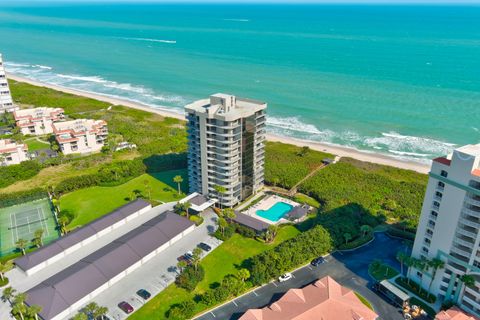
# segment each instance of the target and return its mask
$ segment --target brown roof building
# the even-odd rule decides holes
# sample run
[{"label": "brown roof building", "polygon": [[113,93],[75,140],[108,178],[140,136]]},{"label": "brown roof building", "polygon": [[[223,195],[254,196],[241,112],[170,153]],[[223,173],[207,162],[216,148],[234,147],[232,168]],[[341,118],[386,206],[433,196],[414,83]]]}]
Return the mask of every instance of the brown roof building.
[{"label": "brown roof building", "polygon": [[291,289],[286,292],[284,296],[274,303],[269,306],[262,309],[249,309],[239,320],[345,320],[374,320],[378,318],[377,314],[363,304],[353,291],[338,284],[333,278],[327,276],[318,280],[313,284],[307,286],[302,289]]},{"label": "brown roof building", "polygon": [[457,307],[453,307],[445,311],[441,311],[436,315],[435,320],[480,320],[480,318],[471,315],[466,313]]}]

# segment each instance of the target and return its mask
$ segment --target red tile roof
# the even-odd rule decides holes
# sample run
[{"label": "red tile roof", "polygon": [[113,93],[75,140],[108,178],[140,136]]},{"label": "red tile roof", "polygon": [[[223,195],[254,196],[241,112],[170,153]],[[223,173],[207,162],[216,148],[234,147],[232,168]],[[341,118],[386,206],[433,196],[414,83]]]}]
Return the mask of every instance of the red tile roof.
[{"label": "red tile roof", "polygon": [[333,278],[327,276],[302,289],[291,289],[281,298],[269,306],[262,309],[249,309],[239,320],[316,320],[320,319],[325,320],[373,320],[378,318],[378,315],[362,303],[353,291],[338,284]]},{"label": "red tile roof", "polygon": [[450,166],[451,162],[452,161],[444,157],[439,157],[434,159],[433,160],[433,161],[449,166]]},{"label": "red tile roof", "polygon": [[440,312],[436,315],[435,320],[480,320],[480,318],[470,315],[464,312],[457,307],[453,307],[445,311]]},{"label": "red tile roof", "polygon": [[477,176],[479,176],[480,178],[480,169],[475,169],[472,171],[472,175]]}]

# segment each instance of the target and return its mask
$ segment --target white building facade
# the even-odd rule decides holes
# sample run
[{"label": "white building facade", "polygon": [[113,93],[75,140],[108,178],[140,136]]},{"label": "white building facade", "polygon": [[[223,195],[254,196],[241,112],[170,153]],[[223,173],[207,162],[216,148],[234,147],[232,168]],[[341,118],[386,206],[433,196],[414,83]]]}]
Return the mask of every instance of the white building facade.
[{"label": "white building facade", "polygon": [[18,109],[14,104],[12,99],[11,94],[6,75],[3,62],[2,56],[0,53],[0,113],[11,112]]},{"label": "white building facade", "polygon": [[38,107],[40,108],[25,109],[17,110],[13,112],[17,127],[19,127],[23,135],[40,135],[49,134],[53,132],[53,123],[56,122],[65,120],[64,114],[64,110],[60,108],[54,108]]},{"label": "white building facade", "polygon": [[12,140],[8,139],[0,140],[0,165],[6,166],[7,165],[19,164],[21,162],[29,160],[28,150],[28,146],[26,144],[18,143]]},{"label": "white building facade", "polygon": [[107,124],[104,120],[80,119],[53,123],[53,132],[63,154],[84,153],[90,153],[99,152],[105,144],[108,134]]},{"label": "white building facade", "polygon": [[[188,169],[190,193],[197,192],[205,196],[216,197],[221,205],[231,207],[253,194],[264,185],[264,155],[266,111],[267,105],[266,103],[224,94],[216,94],[207,99],[199,100],[185,107],[188,131]],[[219,194],[214,190],[217,185],[225,188],[226,192]]]},{"label": "white building facade", "polygon": [[[410,270],[410,277],[420,283],[425,288],[429,288],[433,294],[444,301],[453,301],[457,303],[464,309],[476,315],[480,315],[480,238],[479,234],[480,226],[480,144],[464,146],[455,150],[451,155],[433,160],[421,215],[413,249],[412,256],[418,259],[441,259],[446,265],[437,271],[434,280],[431,268],[421,271],[414,269]],[[463,275],[471,275],[475,280],[474,286],[468,287],[461,280]]]}]

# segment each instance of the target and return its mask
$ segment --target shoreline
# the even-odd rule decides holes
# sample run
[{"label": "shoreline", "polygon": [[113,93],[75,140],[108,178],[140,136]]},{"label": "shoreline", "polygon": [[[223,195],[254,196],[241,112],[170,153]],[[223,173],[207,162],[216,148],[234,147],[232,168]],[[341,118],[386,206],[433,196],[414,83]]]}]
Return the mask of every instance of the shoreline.
[{"label": "shoreline", "polygon": [[[429,165],[413,161],[402,160],[386,155],[377,153],[362,151],[347,147],[339,146],[313,141],[304,140],[267,133],[266,137],[268,141],[285,143],[300,146],[307,146],[313,150],[329,153],[342,157],[350,157],[361,161],[368,162],[395,167],[403,169],[412,170],[426,175],[430,169]],[[75,95],[86,97],[97,100],[110,103],[113,105],[120,105],[152,113],[158,114],[162,116],[185,120],[184,116],[175,112],[153,107],[137,102],[133,102],[128,100],[95,93],[87,92],[57,85],[49,84],[23,77],[14,75],[9,73],[6,77],[15,81],[22,82],[41,87],[44,87],[63,92]]]}]

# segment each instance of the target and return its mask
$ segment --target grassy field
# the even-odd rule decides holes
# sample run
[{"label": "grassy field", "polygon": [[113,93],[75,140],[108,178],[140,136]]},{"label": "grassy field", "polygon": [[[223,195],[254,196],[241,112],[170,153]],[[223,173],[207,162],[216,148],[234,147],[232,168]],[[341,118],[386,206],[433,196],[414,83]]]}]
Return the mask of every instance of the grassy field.
[{"label": "grassy field", "polygon": [[[173,170],[155,174],[144,174],[121,185],[112,187],[93,187],[79,190],[66,194],[60,198],[60,206],[61,210],[67,210],[74,214],[75,218],[67,227],[71,229],[85,224],[103,215],[128,202],[133,197],[134,190],[139,190],[144,197],[164,202],[175,201],[182,197],[178,195],[176,184],[172,181],[174,176],[181,175],[184,179],[182,190],[186,190],[186,180],[187,174],[186,170]],[[148,182],[147,187],[144,181]],[[151,194],[150,195],[148,189],[150,189]]]},{"label": "grassy field", "polygon": [[50,144],[47,142],[43,142],[39,141],[35,138],[30,138],[23,141],[28,145],[28,151],[30,152],[43,149],[48,149],[50,148]]},{"label": "grassy field", "polygon": [[[273,244],[267,244],[235,234],[233,237],[223,243],[210,254],[202,260],[201,264],[205,271],[205,277],[203,281],[199,283],[196,289],[191,293],[177,287],[173,284],[156,296],[130,317],[129,319],[139,320],[154,319],[166,319],[165,314],[173,304],[179,303],[207,290],[211,285],[217,283],[226,275],[231,274],[235,274],[241,264],[244,260],[275,246],[288,239],[292,238],[300,232],[293,226],[284,226],[280,230]],[[197,313],[201,312],[204,308],[201,304],[197,304]]]},{"label": "grassy field", "polygon": [[363,304],[369,308],[369,309],[374,310],[373,306],[371,304],[367,299],[357,292],[355,292],[355,294]]},{"label": "grassy field", "polygon": [[369,267],[369,271],[370,275],[378,281],[379,281],[392,278],[398,275],[400,273],[395,269],[385,264],[380,264],[380,266],[379,267],[375,267],[372,263]]}]

